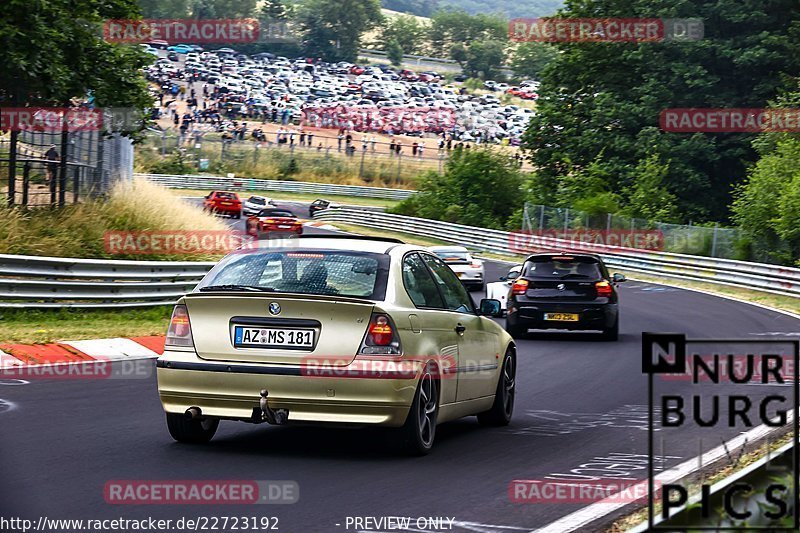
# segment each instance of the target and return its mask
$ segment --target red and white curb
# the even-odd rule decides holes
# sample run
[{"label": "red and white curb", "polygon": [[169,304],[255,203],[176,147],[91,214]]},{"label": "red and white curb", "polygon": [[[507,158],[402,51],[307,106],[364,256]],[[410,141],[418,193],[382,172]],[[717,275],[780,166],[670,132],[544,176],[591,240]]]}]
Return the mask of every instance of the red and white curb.
[{"label": "red and white curb", "polygon": [[303,222],[303,227],[313,227],[326,230],[338,231],[339,228],[329,223],[322,221],[317,221],[310,220]]},{"label": "red and white curb", "polygon": [[164,336],[149,336],[145,337],[121,338],[68,341],[44,344],[12,344],[0,343],[0,368],[9,368],[13,367],[66,364],[77,364],[98,361],[111,362],[119,360],[132,360],[157,358],[164,350]]}]

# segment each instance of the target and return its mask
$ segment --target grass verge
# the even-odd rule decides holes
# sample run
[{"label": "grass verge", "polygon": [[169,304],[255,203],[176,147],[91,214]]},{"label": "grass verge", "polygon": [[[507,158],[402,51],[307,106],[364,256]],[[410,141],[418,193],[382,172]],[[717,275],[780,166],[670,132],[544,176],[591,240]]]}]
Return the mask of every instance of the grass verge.
[{"label": "grass verge", "polygon": [[[243,200],[252,195],[258,195],[281,200],[304,202],[311,202],[319,198],[330,200],[337,203],[375,207],[394,207],[400,201],[387,199],[350,196],[342,195],[293,193],[289,193],[261,190],[248,190],[244,191],[236,191]],[[180,197],[185,196],[194,196],[201,197],[207,195],[212,189],[169,189],[173,194]]]},{"label": "grass verge", "polygon": [[48,343],[71,340],[158,335],[163,335],[166,331],[172,309],[171,305],[151,308],[123,310],[88,310],[70,309],[48,310],[24,310],[20,309],[0,310],[0,343]]}]

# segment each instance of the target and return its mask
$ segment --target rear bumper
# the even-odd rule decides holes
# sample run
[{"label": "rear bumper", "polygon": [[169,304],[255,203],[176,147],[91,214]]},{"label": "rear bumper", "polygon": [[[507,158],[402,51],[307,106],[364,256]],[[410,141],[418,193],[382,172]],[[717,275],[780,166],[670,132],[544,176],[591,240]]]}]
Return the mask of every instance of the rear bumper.
[{"label": "rear bumper", "polygon": [[378,378],[363,375],[362,368],[341,367],[325,372],[309,372],[298,366],[206,361],[189,352],[167,352],[157,360],[158,390],[164,410],[169,413],[185,413],[189,407],[199,407],[204,415],[231,419],[250,420],[258,407],[262,388],[269,391],[269,406],[273,409],[288,409],[290,422],[372,424],[398,427],[405,422],[417,385],[417,378],[405,373]]},{"label": "rear bumper", "polygon": [[[569,303],[536,302],[534,303],[514,303],[507,314],[507,323],[509,327],[526,327],[530,329],[600,330],[611,328],[617,320],[618,314],[618,303],[608,303],[590,304],[581,302]],[[543,319],[546,313],[563,313],[578,314],[580,319],[576,322],[560,321],[551,321]]]},{"label": "rear bumper", "polygon": [[216,206],[211,208],[217,213],[224,214],[239,214],[243,211],[240,207],[232,206]]}]

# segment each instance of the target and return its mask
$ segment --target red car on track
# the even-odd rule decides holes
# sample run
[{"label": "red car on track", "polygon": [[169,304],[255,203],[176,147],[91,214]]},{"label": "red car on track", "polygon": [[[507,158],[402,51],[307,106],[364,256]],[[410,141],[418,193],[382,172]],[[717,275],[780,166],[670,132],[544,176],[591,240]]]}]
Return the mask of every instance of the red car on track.
[{"label": "red car on track", "polygon": [[215,214],[225,214],[237,218],[241,218],[242,208],[242,203],[237,193],[222,191],[213,191],[204,198],[203,207],[204,210]]},{"label": "red car on track", "polygon": [[288,210],[276,208],[267,208],[262,210],[256,215],[249,217],[247,223],[248,233],[259,237],[264,234],[281,233],[292,233],[298,235],[303,234],[303,223],[293,214]]}]

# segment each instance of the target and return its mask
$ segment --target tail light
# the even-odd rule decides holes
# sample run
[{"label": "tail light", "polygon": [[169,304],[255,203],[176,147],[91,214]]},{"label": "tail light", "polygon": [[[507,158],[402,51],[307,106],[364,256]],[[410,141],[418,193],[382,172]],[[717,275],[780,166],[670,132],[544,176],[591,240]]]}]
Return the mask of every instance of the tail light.
[{"label": "tail light", "polygon": [[517,279],[512,286],[512,295],[523,295],[527,292],[529,284],[528,280],[522,279]]},{"label": "tail light", "polygon": [[600,281],[595,283],[596,293],[597,291],[597,297],[611,297],[613,293],[613,289],[611,285],[608,281]]},{"label": "tail light", "polygon": [[268,224],[275,224],[275,220],[273,219],[266,219],[261,223]]},{"label": "tail light", "polygon": [[388,315],[380,313],[373,313],[370,319],[366,334],[359,351],[360,354],[374,354],[397,355],[401,354],[400,340],[396,328]]},{"label": "tail light", "polygon": [[165,341],[165,346],[190,347],[194,347],[187,306],[180,304],[174,307]]},{"label": "tail light", "polygon": [[474,268],[480,268],[482,265],[482,263],[478,261],[474,261],[471,263],[471,267]]}]

